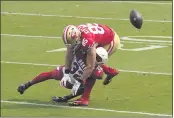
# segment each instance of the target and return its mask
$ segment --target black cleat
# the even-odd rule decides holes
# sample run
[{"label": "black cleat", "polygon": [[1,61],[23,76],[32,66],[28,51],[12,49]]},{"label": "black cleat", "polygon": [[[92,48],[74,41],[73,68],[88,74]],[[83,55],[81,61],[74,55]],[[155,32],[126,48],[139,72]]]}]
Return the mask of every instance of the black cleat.
[{"label": "black cleat", "polygon": [[108,75],[104,81],[103,82],[104,86],[105,85],[109,84],[112,80],[113,76]]},{"label": "black cleat", "polygon": [[26,89],[25,85],[23,84],[22,84],[18,87],[17,91],[21,94],[23,94]]},{"label": "black cleat", "polygon": [[58,102],[67,102],[69,99],[68,100],[67,96],[59,97],[53,96],[52,99],[53,101]]},{"label": "black cleat", "polygon": [[103,82],[104,85],[108,85],[112,80],[113,79],[106,78]]},{"label": "black cleat", "polygon": [[87,103],[82,101],[78,102],[69,102],[68,105],[71,106],[88,106],[88,101]]}]

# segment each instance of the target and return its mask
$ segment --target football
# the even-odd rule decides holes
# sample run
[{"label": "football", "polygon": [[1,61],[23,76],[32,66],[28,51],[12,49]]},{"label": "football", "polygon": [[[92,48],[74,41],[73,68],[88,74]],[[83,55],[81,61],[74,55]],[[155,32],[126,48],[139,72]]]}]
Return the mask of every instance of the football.
[{"label": "football", "polygon": [[63,86],[68,89],[72,89],[73,85],[68,81],[66,82],[66,86]]},{"label": "football", "polygon": [[135,10],[131,10],[130,14],[130,18],[129,18],[131,23],[135,28],[140,29],[141,29],[141,28],[143,24],[143,20],[142,16],[139,12]]}]

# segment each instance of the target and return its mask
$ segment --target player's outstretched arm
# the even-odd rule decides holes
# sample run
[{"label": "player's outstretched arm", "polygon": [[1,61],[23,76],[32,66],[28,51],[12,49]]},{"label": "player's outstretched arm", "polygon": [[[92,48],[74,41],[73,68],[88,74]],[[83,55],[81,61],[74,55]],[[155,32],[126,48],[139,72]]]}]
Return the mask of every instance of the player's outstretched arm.
[{"label": "player's outstretched arm", "polygon": [[87,65],[83,74],[81,78],[83,80],[87,79],[91,74],[95,67],[96,57],[96,48],[95,47],[91,47],[91,48],[88,52],[87,57],[87,61],[86,65]]},{"label": "player's outstretched arm", "polygon": [[65,60],[65,69],[69,69],[70,71],[72,62],[73,56],[73,55],[71,47],[67,47],[66,55]]},{"label": "player's outstretched arm", "polygon": [[72,50],[71,47],[67,47],[66,57],[65,62],[65,68],[63,68],[62,72],[63,70],[63,77],[60,82],[60,86],[66,86],[66,82],[69,80],[70,80],[69,74],[71,67],[73,56]]},{"label": "player's outstretched arm", "polygon": [[94,46],[92,47],[88,50],[87,55],[86,65],[83,75],[81,76],[81,80],[79,80],[75,81],[75,85],[74,83],[72,90],[72,95],[76,95],[78,90],[80,86],[83,87],[82,80],[86,80],[87,78],[91,76],[91,74],[95,67],[96,57],[96,49]]}]

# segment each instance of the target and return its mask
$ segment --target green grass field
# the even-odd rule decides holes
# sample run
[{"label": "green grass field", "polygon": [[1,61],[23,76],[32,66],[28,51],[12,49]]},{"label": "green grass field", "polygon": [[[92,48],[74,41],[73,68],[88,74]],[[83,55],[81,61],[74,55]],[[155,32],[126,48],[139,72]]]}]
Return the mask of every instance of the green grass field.
[{"label": "green grass field", "polygon": [[[84,116],[151,116],[155,115],[162,116],[172,116],[172,2],[161,2],[165,4],[159,4],[157,1],[151,4],[147,3],[117,2],[43,2],[8,2],[2,2],[1,7],[1,81],[1,115],[4,116]],[[59,82],[52,80],[44,82],[32,87],[26,91],[24,95],[20,95],[16,90],[19,84],[23,83],[31,79],[41,72],[48,71],[54,69],[57,65],[64,64],[64,52],[46,52],[60,48],[64,48],[63,42],[60,37],[65,26],[69,24],[92,23],[94,22],[106,24],[116,30],[121,38],[121,44],[124,46],[114,54],[109,60],[107,64],[120,70],[120,74],[114,78],[112,82],[107,86],[102,85],[103,80],[98,80],[92,92],[90,103],[88,107],[81,107],[76,109],[68,106],[65,104],[56,104],[51,102],[51,97],[55,95],[60,96],[69,93],[70,91],[63,88],[59,87]],[[143,15],[144,21],[142,29],[140,30],[135,29],[129,22],[129,14],[131,9],[137,10]]]}]

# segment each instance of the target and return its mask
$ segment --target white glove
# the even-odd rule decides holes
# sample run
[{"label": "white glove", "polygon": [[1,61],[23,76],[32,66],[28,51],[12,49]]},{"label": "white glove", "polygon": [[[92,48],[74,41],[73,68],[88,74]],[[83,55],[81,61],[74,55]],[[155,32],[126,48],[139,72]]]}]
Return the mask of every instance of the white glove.
[{"label": "white glove", "polygon": [[60,82],[60,86],[64,86],[65,87],[66,86],[66,82],[69,81],[70,81],[70,79],[69,74],[64,74],[64,76],[61,80]]},{"label": "white glove", "polygon": [[64,86],[65,87],[66,86],[66,82],[69,81],[70,81],[70,79],[69,74],[66,74],[65,71],[65,67],[63,67],[63,71],[62,69],[64,75],[60,82],[60,86]]},{"label": "white glove", "polygon": [[79,88],[81,84],[81,83],[76,80],[73,86],[72,91],[72,95],[75,96],[76,95]]}]

